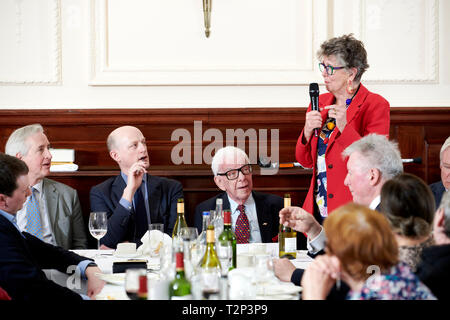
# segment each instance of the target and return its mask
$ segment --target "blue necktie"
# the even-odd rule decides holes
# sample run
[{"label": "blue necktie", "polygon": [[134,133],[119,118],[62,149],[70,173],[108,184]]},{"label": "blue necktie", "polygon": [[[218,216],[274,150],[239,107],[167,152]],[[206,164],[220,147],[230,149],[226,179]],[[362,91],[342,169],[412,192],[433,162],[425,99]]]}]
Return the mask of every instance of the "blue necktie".
[{"label": "blue necktie", "polygon": [[147,219],[147,213],[145,205],[145,200],[142,193],[143,184],[135,193],[134,198],[135,221],[135,239],[136,243],[140,243],[140,240],[145,233],[148,229],[148,225],[149,223]]},{"label": "blue necktie", "polygon": [[32,193],[26,207],[27,217],[27,223],[26,228],[29,233],[37,237],[42,240],[43,238],[43,231],[39,206],[39,203],[36,197],[35,193],[39,192],[38,190],[32,187],[31,189]]}]

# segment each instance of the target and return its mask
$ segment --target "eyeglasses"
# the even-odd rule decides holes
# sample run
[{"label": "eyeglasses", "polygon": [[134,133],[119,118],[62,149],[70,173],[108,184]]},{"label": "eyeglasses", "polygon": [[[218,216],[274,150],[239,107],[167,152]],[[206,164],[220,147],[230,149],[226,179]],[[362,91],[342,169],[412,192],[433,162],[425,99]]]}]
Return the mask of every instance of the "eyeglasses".
[{"label": "eyeglasses", "polygon": [[330,65],[326,65],[323,63],[319,63],[319,68],[320,72],[323,72],[325,70],[328,75],[333,75],[335,70],[343,69],[346,67],[334,67]]},{"label": "eyeglasses", "polygon": [[217,173],[217,175],[222,176],[226,176],[228,180],[234,180],[238,178],[240,172],[244,175],[248,175],[252,173],[252,168],[250,164],[247,164],[237,169],[231,169],[224,173]]}]

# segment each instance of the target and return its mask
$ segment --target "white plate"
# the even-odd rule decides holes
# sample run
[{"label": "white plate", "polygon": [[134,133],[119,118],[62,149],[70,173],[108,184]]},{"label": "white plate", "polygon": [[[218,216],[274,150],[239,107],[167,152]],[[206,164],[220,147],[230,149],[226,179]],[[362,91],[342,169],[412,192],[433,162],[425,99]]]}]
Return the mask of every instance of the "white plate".
[{"label": "white plate", "polygon": [[99,278],[111,284],[123,286],[125,281],[125,273],[114,273],[112,274],[98,274],[96,275],[100,277]]},{"label": "white plate", "polygon": [[292,284],[287,283],[285,284],[270,284],[262,286],[257,287],[257,295],[267,296],[282,295],[289,295],[298,293],[302,291],[302,287],[297,286]]},{"label": "white plate", "polygon": [[141,256],[141,255],[137,253],[123,254],[114,253],[114,257],[121,258],[127,258],[125,259],[132,258],[136,258]]}]

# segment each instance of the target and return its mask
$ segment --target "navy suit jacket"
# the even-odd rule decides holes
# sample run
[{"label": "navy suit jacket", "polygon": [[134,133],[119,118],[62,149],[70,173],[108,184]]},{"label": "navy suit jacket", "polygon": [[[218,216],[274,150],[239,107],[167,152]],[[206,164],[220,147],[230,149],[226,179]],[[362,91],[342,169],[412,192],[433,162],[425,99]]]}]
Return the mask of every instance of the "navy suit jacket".
[{"label": "navy suit jacket", "polygon": [[[255,202],[258,220],[262,241],[262,242],[267,243],[273,242],[273,238],[277,236],[279,225],[279,212],[284,206],[283,198],[275,195],[256,192],[252,190],[252,194]],[[199,204],[195,210],[194,225],[201,233],[202,229],[202,215],[203,211],[215,210],[216,206],[216,199],[220,197],[223,201],[223,209],[230,209],[230,204],[226,192],[224,192]]]},{"label": "navy suit jacket", "polygon": [[67,288],[63,287],[48,279],[42,269],[56,269],[64,273],[68,273],[68,267],[77,265],[84,260],[90,260],[59,247],[48,244],[28,233],[24,232],[21,234],[17,228],[9,221],[4,217],[0,215],[0,285],[9,295],[14,300],[44,300],[48,301],[59,300],[82,300],[80,295]]},{"label": "navy suit jacket", "polygon": [[430,185],[431,190],[434,196],[436,206],[436,210],[439,207],[442,197],[445,191],[445,188],[442,182],[443,181],[439,181]]},{"label": "navy suit jacket", "polygon": [[[108,220],[108,230],[106,235],[101,239],[101,243],[111,248],[116,248],[117,244],[121,242],[127,241],[140,243],[140,238],[144,235],[136,234],[135,221],[132,209],[131,213],[119,203],[126,185],[120,173],[118,176],[110,178],[102,183],[93,187],[90,192],[90,199],[91,211],[103,211],[107,212]],[[173,228],[177,217],[177,200],[184,197],[181,183],[175,180],[154,176],[147,174],[147,188],[151,223],[163,223],[165,233],[172,235]]]}]

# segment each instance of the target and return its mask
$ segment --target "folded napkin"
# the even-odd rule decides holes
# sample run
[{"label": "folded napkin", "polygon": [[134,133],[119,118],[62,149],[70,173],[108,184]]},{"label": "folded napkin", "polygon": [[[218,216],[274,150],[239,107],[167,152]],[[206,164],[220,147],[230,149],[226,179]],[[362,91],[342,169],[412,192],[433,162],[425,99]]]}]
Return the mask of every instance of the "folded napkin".
[{"label": "folded napkin", "polygon": [[[150,255],[150,254],[149,231],[147,231],[141,239],[142,245],[137,249],[137,253],[140,255]],[[168,235],[165,233],[163,233],[163,245],[168,247],[171,248],[172,242],[172,238]],[[150,235],[150,239],[154,241],[158,241],[158,239],[161,239],[161,235],[157,233],[162,233],[158,230],[152,230]]]},{"label": "folded napkin", "polygon": [[72,164],[66,163],[68,164],[52,164],[50,168],[50,171],[53,172],[70,172],[77,171],[78,169],[78,165],[71,163]]}]

